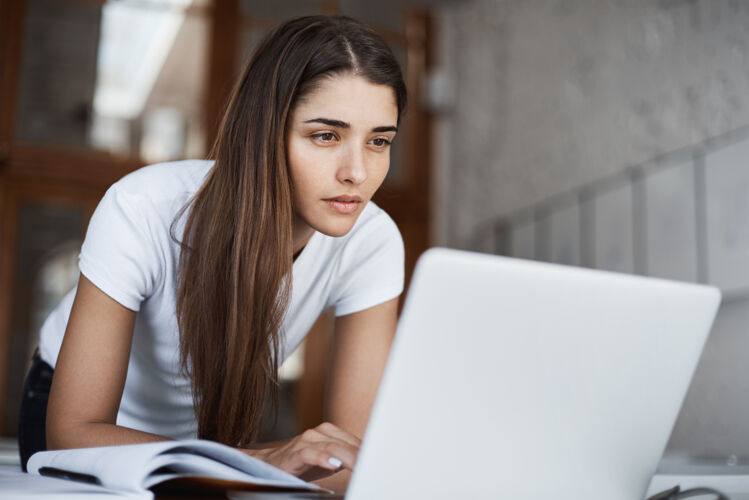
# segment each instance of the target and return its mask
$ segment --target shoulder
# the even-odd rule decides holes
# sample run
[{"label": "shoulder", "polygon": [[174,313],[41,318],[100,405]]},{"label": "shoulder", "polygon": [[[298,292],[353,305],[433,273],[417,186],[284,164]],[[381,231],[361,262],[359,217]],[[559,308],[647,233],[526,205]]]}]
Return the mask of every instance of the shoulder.
[{"label": "shoulder", "polygon": [[134,171],[120,179],[111,186],[110,190],[121,194],[156,200],[163,200],[172,197],[180,197],[187,193],[193,194],[201,186],[214,161],[204,160],[183,160],[149,165]]},{"label": "shoulder", "polygon": [[179,249],[172,236],[179,235],[179,227],[172,232],[175,216],[201,185],[212,163],[199,161],[184,161],[158,164],[141,168],[127,175],[111,186],[99,203],[90,220],[80,254],[79,265],[82,274],[108,295],[131,310],[138,310],[142,301],[154,294],[160,284],[164,282],[164,277]]}]

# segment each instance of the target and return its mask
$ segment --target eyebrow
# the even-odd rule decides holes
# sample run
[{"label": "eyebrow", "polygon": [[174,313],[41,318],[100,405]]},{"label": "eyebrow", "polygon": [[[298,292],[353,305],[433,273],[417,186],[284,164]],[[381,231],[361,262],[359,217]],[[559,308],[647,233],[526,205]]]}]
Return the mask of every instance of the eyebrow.
[{"label": "eyebrow", "polygon": [[[319,123],[333,127],[339,128],[346,129],[350,128],[350,124],[340,120],[319,117],[313,119],[307,120],[303,123]],[[395,126],[380,126],[372,129],[372,132],[382,133],[383,132],[397,132],[398,128]]]}]

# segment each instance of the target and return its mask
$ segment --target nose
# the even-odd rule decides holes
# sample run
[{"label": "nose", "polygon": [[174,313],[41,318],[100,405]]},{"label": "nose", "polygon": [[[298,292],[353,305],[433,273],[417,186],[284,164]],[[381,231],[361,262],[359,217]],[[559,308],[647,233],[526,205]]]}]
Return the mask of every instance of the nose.
[{"label": "nose", "polygon": [[357,185],[362,183],[366,180],[368,176],[366,167],[365,152],[360,148],[352,146],[347,149],[346,154],[342,157],[340,165],[337,172],[337,178],[341,183]]}]

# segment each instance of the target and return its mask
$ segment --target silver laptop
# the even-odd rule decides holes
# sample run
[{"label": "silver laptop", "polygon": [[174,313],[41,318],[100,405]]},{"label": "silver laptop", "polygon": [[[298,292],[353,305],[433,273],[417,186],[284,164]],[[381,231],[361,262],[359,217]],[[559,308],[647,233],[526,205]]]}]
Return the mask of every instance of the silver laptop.
[{"label": "silver laptop", "polygon": [[629,500],[642,499],[667,442],[719,304],[720,294],[716,288],[444,249],[432,249],[419,260],[399,324],[398,331],[346,499],[524,499]]}]

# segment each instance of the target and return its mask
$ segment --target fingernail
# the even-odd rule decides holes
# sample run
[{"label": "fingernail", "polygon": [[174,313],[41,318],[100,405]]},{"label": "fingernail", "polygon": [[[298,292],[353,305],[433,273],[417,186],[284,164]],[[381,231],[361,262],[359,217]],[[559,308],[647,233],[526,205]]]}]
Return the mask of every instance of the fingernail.
[{"label": "fingernail", "polygon": [[337,458],[333,457],[332,457],[328,459],[328,463],[332,466],[338,468],[342,466],[342,461]]}]

